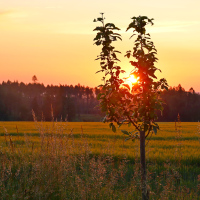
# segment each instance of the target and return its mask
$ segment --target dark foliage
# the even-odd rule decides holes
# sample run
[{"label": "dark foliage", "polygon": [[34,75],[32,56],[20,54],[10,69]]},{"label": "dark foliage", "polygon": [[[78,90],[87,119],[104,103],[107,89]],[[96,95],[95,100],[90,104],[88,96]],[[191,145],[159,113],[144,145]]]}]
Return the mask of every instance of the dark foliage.
[{"label": "dark foliage", "polygon": [[161,96],[164,102],[165,102],[164,107],[163,113],[159,113],[159,121],[173,121],[177,118],[177,114],[179,114],[181,118],[181,121],[195,122],[200,120],[200,94],[196,93],[195,92],[193,88],[191,87],[189,91],[185,91],[185,90],[180,84],[176,87],[170,87],[168,91],[162,91]]},{"label": "dark foliage", "polygon": [[[70,85],[65,85],[55,86],[51,85],[45,86],[39,83],[27,84],[7,81],[0,84],[0,121],[33,121],[32,112],[33,109],[38,120],[52,121],[52,115],[55,121],[57,119],[58,121],[67,119],[69,121],[78,121],[82,120],[80,116],[83,115],[101,114],[96,97],[99,93],[101,89],[85,87],[79,84],[74,86]],[[200,121],[200,94],[196,93],[192,87],[188,92],[180,85],[176,87],[170,87],[168,91],[162,91],[161,96],[164,102],[164,108],[163,113],[158,113],[158,121],[175,121],[179,112],[182,121]]]},{"label": "dark foliage", "polygon": [[80,117],[81,114],[100,114],[100,111],[96,108],[95,108],[98,104],[96,97],[99,91],[98,89],[86,87],[79,84],[75,86],[69,85],[63,85],[57,86],[51,85],[45,86],[42,84],[37,83],[27,84],[7,81],[0,84],[0,121],[28,121],[33,120],[32,114],[32,110],[33,110],[38,120],[52,121],[57,119],[58,121],[62,120],[73,121],[81,120]]}]

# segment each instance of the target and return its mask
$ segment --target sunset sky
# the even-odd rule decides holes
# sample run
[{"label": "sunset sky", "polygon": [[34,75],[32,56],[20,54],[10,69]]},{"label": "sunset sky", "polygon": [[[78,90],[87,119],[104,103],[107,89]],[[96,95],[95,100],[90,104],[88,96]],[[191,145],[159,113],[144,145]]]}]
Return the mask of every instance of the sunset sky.
[{"label": "sunset sky", "polygon": [[[126,28],[131,21],[131,17],[140,15],[144,15],[154,19],[155,25],[147,29],[150,33],[153,41],[158,51],[158,56],[159,60],[157,66],[163,71],[157,76],[166,78],[170,86],[176,86],[180,83],[187,91],[191,87],[200,92],[200,0],[151,0],[136,1],[132,0],[102,0],[100,1],[90,0],[1,0],[0,2],[0,82],[10,80],[28,83],[32,81],[32,76],[36,75],[40,83],[49,84],[70,84],[74,85],[79,83],[86,86],[94,87],[101,84],[101,80],[102,74],[94,74],[100,69],[99,62],[95,60],[101,49],[93,44],[93,39],[96,33],[92,30],[99,24],[93,22],[93,19],[100,16],[99,12],[105,12],[106,22],[111,22],[120,28],[123,40],[116,43],[116,48],[124,54],[128,50],[132,49],[134,40],[128,40],[132,32],[125,32]],[[129,73],[132,68],[128,60],[121,55],[121,67]]]}]

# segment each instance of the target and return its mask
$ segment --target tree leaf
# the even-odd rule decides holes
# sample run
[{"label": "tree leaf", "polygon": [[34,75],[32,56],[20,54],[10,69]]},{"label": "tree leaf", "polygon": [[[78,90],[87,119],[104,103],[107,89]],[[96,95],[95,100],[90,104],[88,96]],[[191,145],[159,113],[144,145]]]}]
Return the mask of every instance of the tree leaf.
[{"label": "tree leaf", "polygon": [[130,39],[137,34],[135,34],[131,35],[132,36],[128,39]]},{"label": "tree leaf", "polygon": [[134,61],[130,61],[131,65],[133,66],[137,66],[138,64],[138,63]]},{"label": "tree leaf", "polygon": [[103,72],[105,70],[100,70],[95,73]]},{"label": "tree leaf", "polygon": [[119,129],[123,124],[124,123],[119,123],[118,126]]},{"label": "tree leaf", "polygon": [[153,126],[153,130],[156,136],[157,132],[157,127],[155,126]]},{"label": "tree leaf", "polygon": [[115,132],[116,132],[116,128],[114,124],[112,124],[112,131]]},{"label": "tree leaf", "polygon": [[102,18],[97,18],[98,21],[102,21],[104,19]]},{"label": "tree leaf", "polygon": [[101,100],[100,99],[102,95],[102,93],[99,93],[97,97],[97,100]]},{"label": "tree leaf", "polygon": [[127,135],[129,135],[129,132],[125,130],[121,130],[121,132]]},{"label": "tree leaf", "polygon": [[130,86],[127,84],[123,84],[123,86],[124,86],[130,90]]}]

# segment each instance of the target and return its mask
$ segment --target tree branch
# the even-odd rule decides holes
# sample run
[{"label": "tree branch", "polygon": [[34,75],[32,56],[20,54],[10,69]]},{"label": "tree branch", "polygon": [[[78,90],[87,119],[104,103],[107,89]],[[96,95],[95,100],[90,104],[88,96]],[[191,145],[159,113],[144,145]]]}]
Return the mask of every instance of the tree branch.
[{"label": "tree branch", "polygon": [[147,146],[153,134],[153,131],[148,141],[145,146]]},{"label": "tree branch", "polygon": [[150,124],[149,129],[147,135],[146,134],[145,138],[148,137],[149,133],[150,133],[151,129],[152,126]]},{"label": "tree branch", "polygon": [[127,116],[129,120],[133,125],[134,127],[135,125],[135,127],[139,132],[140,130],[133,120],[132,120],[130,116]]}]

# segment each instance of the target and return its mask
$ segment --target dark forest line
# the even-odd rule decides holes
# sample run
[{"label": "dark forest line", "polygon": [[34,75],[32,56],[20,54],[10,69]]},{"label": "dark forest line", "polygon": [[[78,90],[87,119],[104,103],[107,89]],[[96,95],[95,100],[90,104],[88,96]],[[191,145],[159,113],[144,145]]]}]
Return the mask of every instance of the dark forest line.
[{"label": "dark forest line", "polygon": [[[71,121],[100,121],[103,115],[98,107],[99,102],[96,98],[101,89],[84,86],[79,84],[74,86],[72,85],[58,85],[60,86],[50,85],[44,86],[44,85],[36,82],[27,84],[16,82],[7,81],[0,84],[0,121],[33,121],[33,110],[38,121],[42,120],[47,121],[57,120],[58,121],[64,120]],[[162,113],[158,113],[158,121],[176,121],[178,113],[180,115],[181,121],[200,121],[200,94],[196,93],[192,87],[188,92],[179,84],[177,87],[170,87],[168,91],[161,91],[161,97],[164,102],[164,109]]]}]

